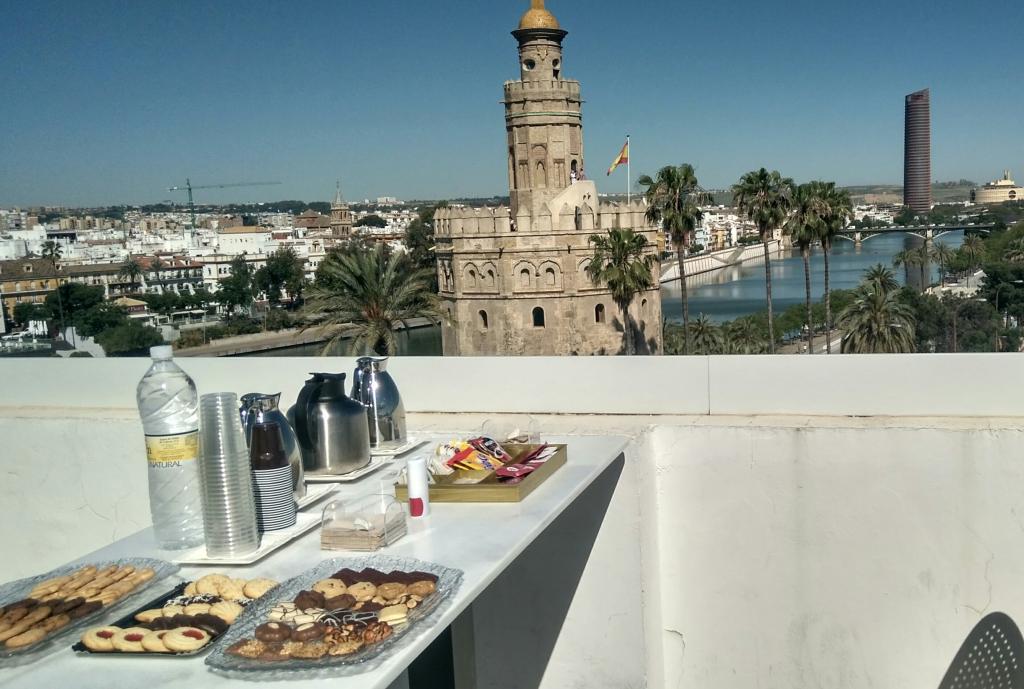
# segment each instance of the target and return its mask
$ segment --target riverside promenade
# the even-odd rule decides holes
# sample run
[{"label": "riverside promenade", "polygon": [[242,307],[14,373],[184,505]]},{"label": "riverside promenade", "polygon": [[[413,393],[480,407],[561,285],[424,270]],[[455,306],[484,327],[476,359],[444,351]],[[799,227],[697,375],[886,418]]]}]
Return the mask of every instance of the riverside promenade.
[{"label": "riverside promenade", "polygon": [[[752,261],[763,260],[763,244],[757,243],[749,245],[729,248],[718,251],[705,253],[689,257],[685,260],[687,277],[712,273],[730,266],[737,265]],[[662,262],[661,284],[667,283],[679,280],[678,259],[673,259]],[[769,251],[774,256],[779,254],[782,250],[782,241],[774,240],[769,243]]]}]

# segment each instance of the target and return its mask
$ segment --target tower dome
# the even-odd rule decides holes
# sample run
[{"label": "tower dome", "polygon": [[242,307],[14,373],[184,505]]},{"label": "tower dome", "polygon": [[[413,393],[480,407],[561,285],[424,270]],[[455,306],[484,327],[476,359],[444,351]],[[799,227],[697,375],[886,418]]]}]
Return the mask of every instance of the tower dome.
[{"label": "tower dome", "polygon": [[531,0],[531,7],[522,17],[519,26],[519,30],[542,29],[552,29],[556,30],[560,28],[558,21],[552,13],[544,7],[544,0]]}]

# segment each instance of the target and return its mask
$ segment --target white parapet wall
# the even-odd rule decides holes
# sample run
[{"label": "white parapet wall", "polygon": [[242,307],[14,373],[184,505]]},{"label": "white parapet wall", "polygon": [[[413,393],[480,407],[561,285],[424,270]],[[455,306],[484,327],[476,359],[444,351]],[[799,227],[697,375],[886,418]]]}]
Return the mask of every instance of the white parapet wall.
[{"label": "white parapet wall", "polygon": [[[550,433],[625,434],[634,437],[606,519],[543,679],[543,687],[802,688],[935,687],[971,627],[986,613],[999,609],[1024,622],[1024,522],[1018,497],[1024,492],[1024,468],[1019,459],[1024,441],[1024,358],[1012,355],[953,356],[644,358],[590,359],[402,359],[391,366],[418,429],[447,430],[537,425]],[[36,360],[0,361],[0,497],[10,516],[0,524],[0,581],[57,565],[146,526],[148,511],[140,425],[134,407],[134,387],[148,363],[138,360]],[[202,391],[280,392],[293,400],[308,371],[347,371],[353,366],[349,359],[253,359],[182,360]],[[587,653],[610,645],[623,649],[619,657]],[[496,678],[486,686],[510,686]]]}]

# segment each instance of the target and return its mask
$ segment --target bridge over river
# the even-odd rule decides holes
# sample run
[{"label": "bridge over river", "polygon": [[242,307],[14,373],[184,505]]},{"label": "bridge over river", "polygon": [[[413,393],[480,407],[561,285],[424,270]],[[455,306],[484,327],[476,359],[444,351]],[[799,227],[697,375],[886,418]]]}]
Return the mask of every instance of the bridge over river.
[{"label": "bridge over river", "polygon": [[850,228],[839,233],[838,237],[854,242],[858,246],[872,237],[897,233],[913,235],[919,237],[929,243],[934,239],[954,232],[976,232],[984,234],[990,233],[996,227],[992,225],[968,224],[949,224],[906,226],[898,226],[860,229]]}]

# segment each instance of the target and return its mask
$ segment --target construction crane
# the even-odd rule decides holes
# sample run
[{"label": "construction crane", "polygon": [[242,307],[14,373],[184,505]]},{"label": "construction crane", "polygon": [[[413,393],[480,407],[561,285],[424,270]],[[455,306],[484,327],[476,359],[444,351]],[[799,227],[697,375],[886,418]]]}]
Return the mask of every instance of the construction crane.
[{"label": "construction crane", "polygon": [[193,191],[203,189],[220,189],[242,187],[279,185],[281,182],[258,182],[236,183],[195,186],[191,185],[190,179],[186,179],[186,184],[183,186],[175,186],[168,188],[168,192],[177,192],[186,191],[188,195],[188,202],[190,211],[192,230],[195,231],[196,227],[196,214],[193,196]]}]

